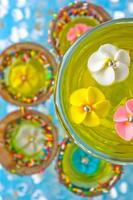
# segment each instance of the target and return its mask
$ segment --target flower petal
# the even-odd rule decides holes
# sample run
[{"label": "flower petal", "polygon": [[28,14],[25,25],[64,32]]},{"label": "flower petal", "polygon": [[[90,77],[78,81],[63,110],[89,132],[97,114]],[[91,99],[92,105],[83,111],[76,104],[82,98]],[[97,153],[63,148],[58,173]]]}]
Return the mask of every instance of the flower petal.
[{"label": "flower petal", "polygon": [[130,141],[133,137],[133,124],[131,123],[126,124],[125,122],[117,122],[115,125],[116,130],[119,136],[123,139],[127,141]]},{"label": "flower petal", "polygon": [[133,115],[133,99],[131,99],[127,101],[126,105],[126,109],[128,113]]},{"label": "flower petal", "polygon": [[119,62],[117,62],[117,67],[115,69],[115,80],[118,82],[124,80],[128,77],[129,73],[129,69],[127,65]]},{"label": "flower petal", "polygon": [[17,77],[11,76],[10,80],[11,86],[15,89],[16,87],[16,89],[21,86],[22,82],[21,78]]},{"label": "flower petal", "polygon": [[91,105],[100,101],[104,100],[105,98],[105,97],[101,91],[95,87],[89,87],[88,90],[88,103]]},{"label": "flower petal", "polygon": [[120,62],[121,63],[125,64],[125,65],[129,66],[130,62],[130,58],[129,54],[126,50],[122,49],[121,49],[116,53],[115,58],[115,60]]},{"label": "flower petal", "polygon": [[80,23],[75,26],[83,33],[85,33],[87,30],[93,28],[90,26],[86,26],[88,25]]},{"label": "flower petal", "polygon": [[42,150],[43,150],[44,146],[44,144],[40,141],[35,141],[34,144],[35,151],[38,152]]},{"label": "flower petal", "polygon": [[24,150],[26,154],[31,155],[35,153],[36,153],[36,149],[34,148],[34,144],[33,143],[29,143],[24,149]]},{"label": "flower petal", "polygon": [[37,134],[36,138],[36,142],[43,144],[43,143],[45,140],[45,136],[42,134]]},{"label": "flower petal", "polygon": [[94,163],[89,164],[86,168],[86,173],[91,175],[92,174],[96,172],[97,168],[96,164],[95,166]]},{"label": "flower petal", "polygon": [[102,55],[98,52],[95,52],[89,57],[88,62],[88,69],[92,72],[96,72],[100,70],[105,66],[106,62],[106,57]]},{"label": "flower petal", "polygon": [[117,122],[124,122],[128,121],[128,114],[125,106],[120,106],[115,113],[113,117],[114,121]]},{"label": "flower petal", "polygon": [[98,72],[93,73],[93,76],[94,78],[99,84],[107,86],[105,85],[111,85],[115,80],[115,73],[113,68],[111,67],[107,67],[109,68],[103,69]]},{"label": "flower petal", "polygon": [[97,171],[98,167],[99,166],[95,165],[95,163],[90,163],[88,166],[87,173],[91,175],[92,174],[93,174]]},{"label": "flower petal", "polygon": [[84,164],[80,164],[78,167],[80,172],[84,174],[86,174],[86,170],[87,170],[85,165]]},{"label": "flower petal", "polygon": [[100,119],[99,118],[94,111],[91,112],[86,115],[85,121],[84,119],[83,123],[84,125],[89,127],[93,127],[101,125],[100,124]]},{"label": "flower petal", "polygon": [[74,123],[78,124],[82,123],[85,118],[87,114],[87,113],[83,111],[80,107],[72,106],[71,105],[70,110],[71,118]]},{"label": "flower petal", "polygon": [[99,117],[105,117],[109,111],[110,107],[110,102],[108,100],[104,100],[104,101],[99,102],[93,105],[94,110]]},{"label": "flower petal", "polygon": [[126,126],[125,122],[116,122],[115,127],[117,133],[122,139],[126,140],[126,135],[125,137],[126,133]]},{"label": "flower petal", "polygon": [[22,92],[21,90],[22,95],[29,95],[32,91],[32,89],[28,83],[29,82],[24,82],[22,86],[23,88]]},{"label": "flower petal", "polygon": [[71,28],[68,33],[67,36],[67,40],[70,41],[74,41],[76,38],[75,28]]},{"label": "flower petal", "polygon": [[20,76],[26,73],[26,69],[25,65],[19,65],[18,63],[18,65],[11,67],[10,72],[12,74],[17,75],[15,76]]},{"label": "flower petal", "polygon": [[27,143],[27,139],[26,138],[21,136],[22,135],[18,136],[20,135],[16,136],[16,139],[17,145],[19,148],[24,147]]},{"label": "flower petal", "polygon": [[128,141],[132,139],[133,137],[133,124],[132,123],[128,123],[130,124],[126,126],[126,130],[125,139]]},{"label": "flower petal", "polygon": [[111,44],[105,44],[101,46],[100,47],[98,51],[103,55],[107,57],[105,58],[114,58],[116,53],[117,53],[118,49],[117,47]]},{"label": "flower petal", "polygon": [[83,88],[83,89],[76,90],[76,91],[71,94],[70,99],[70,104],[74,105],[75,106],[79,106],[86,105],[88,102],[88,89]]}]

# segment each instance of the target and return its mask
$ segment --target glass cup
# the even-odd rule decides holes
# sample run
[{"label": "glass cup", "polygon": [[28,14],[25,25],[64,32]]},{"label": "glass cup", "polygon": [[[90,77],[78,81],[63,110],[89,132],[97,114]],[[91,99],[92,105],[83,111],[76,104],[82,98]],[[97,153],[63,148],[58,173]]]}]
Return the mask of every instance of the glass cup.
[{"label": "glass cup", "polygon": [[[122,164],[133,163],[133,144],[132,137],[133,115],[132,111],[133,109],[133,89],[132,85],[133,75],[133,53],[132,49],[133,43],[133,19],[119,19],[110,21],[98,26],[94,29],[84,35],[68,50],[63,59],[59,72],[57,80],[55,98],[56,107],[58,115],[64,127],[77,145],[87,152],[92,154],[100,158],[116,163]],[[122,49],[130,61],[129,66],[129,73],[125,79],[120,81],[115,81],[108,85],[101,85],[88,69],[88,63],[91,55],[95,52],[102,46],[106,44],[113,45],[118,51]],[[106,104],[99,112],[99,120],[96,124],[97,120],[93,120],[86,125],[82,119],[83,123],[78,123],[81,116],[78,116],[78,112],[87,112],[87,117],[90,111],[93,111],[87,106],[83,106],[83,91],[78,93],[77,97],[74,97],[74,92],[82,89],[86,91],[91,88],[93,90],[90,99],[94,94],[94,90],[101,92],[95,95],[102,94],[102,98],[106,99],[110,105],[107,113],[106,110]],[[125,109],[127,120],[123,121],[115,118],[123,116],[120,112],[121,108]],[[109,60],[108,64],[111,69],[112,64],[116,63],[116,60],[113,61]],[[80,103],[82,104],[82,110],[79,111]],[[130,110],[126,107],[130,102]],[[106,111],[106,116],[103,118],[101,117]],[[73,120],[77,115],[77,123]],[[121,60],[125,59],[124,54],[122,55]],[[112,75],[109,73],[107,74],[109,79]],[[112,70],[117,70],[115,65]],[[78,101],[78,105],[75,103],[75,101]],[[73,104],[76,108],[72,108]],[[94,122],[96,126],[92,126]],[[117,76],[121,74],[118,72]],[[117,128],[121,126],[121,129]]]}]

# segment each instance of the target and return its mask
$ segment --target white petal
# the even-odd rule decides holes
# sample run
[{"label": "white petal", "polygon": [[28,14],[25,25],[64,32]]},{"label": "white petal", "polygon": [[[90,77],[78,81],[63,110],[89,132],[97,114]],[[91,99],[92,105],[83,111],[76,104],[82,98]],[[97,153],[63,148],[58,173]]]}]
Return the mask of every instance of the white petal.
[{"label": "white petal", "polygon": [[[27,140],[29,140],[27,138],[31,135],[33,127],[30,125],[24,125],[26,126],[23,125],[20,129],[18,134],[16,136],[17,145],[20,147],[22,147],[27,144]],[[30,129],[31,132],[29,132]]]},{"label": "white petal", "polygon": [[17,145],[17,146],[21,148],[27,144],[27,139],[24,137],[19,140],[18,138],[16,139]]},{"label": "white petal", "polygon": [[26,153],[26,154],[31,155],[35,153],[36,153],[36,151],[34,147],[34,144],[32,143],[28,144],[30,145],[26,145],[28,146],[24,148],[24,149]]},{"label": "white petal", "polygon": [[101,70],[104,66],[106,62],[106,57],[98,52],[95,52],[89,57],[88,62],[88,68],[91,72],[95,72]]},{"label": "white petal", "polygon": [[112,60],[115,56],[118,50],[119,49],[115,46],[111,44],[105,44],[101,46],[100,47],[98,51],[100,52],[100,53],[108,58],[112,58]]},{"label": "white petal", "polygon": [[99,84],[104,85],[111,85],[115,80],[115,73],[113,68],[111,67],[107,67],[109,68],[103,69],[98,72],[93,73],[93,76],[94,78]]},{"label": "white petal", "polygon": [[117,68],[115,68],[115,80],[119,82],[120,81],[124,80],[128,77],[129,73],[129,69],[127,65],[123,64],[124,63],[117,62]]},{"label": "white petal", "polygon": [[44,143],[45,139],[45,136],[41,134],[42,135],[37,135],[36,140],[37,142]]},{"label": "white petal", "polygon": [[35,144],[36,148],[36,152],[37,152],[41,151],[44,147],[44,144],[39,142],[36,142]]},{"label": "white petal", "polygon": [[130,58],[129,54],[126,50],[122,49],[121,49],[116,53],[115,58],[115,60],[125,64],[128,66],[129,66],[130,62]]}]

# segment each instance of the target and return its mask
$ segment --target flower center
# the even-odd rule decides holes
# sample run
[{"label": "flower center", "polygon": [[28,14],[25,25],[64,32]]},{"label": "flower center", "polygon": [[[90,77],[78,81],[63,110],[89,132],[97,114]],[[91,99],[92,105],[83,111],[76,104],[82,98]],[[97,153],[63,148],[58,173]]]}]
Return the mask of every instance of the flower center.
[{"label": "flower center", "polygon": [[22,81],[27,81],[27,75],[22,75],[21,77]]},{"label": "flower center", "polygon": [[90,162],[89,161],[88,157],[84,157],[81,159],[81,163],[86,165]]},{"label": "flower center", "polygon": [[108,66],[113,68],[117,68],[116,61],[114,60],[109,60],[108,62]]},{"label": "flower center", "polygon": [[83,107],[83,108],[85,112],[91,112],[91,110],[92,110],[90,106],[86,105]]},{"label": "flower center", "polygon": [[130,116],[128,119],[129,122],[133,123],[133,116]]},{"label": "flower center", "polygon": [[29,139],[29,142],[33,143],[35,139],[36,138],[32,135],[33,136],[29,136],[28,141]]}]

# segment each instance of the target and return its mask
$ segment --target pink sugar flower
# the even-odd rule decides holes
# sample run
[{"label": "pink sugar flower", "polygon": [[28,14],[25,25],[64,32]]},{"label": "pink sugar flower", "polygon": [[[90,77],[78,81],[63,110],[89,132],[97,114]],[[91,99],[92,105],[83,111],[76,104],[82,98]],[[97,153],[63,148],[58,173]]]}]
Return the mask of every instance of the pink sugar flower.
[{"label": "pink sugar flower", "polygon": [[67,40],[72,43],[76,41],[76,39],[84,33],[92,29],[92,26],[88,26],[84,24],[80,23],[74,26],[74,27],[70,29],[67,35]]},{"label": "pink sugar flower", "polygon": [[114,115],[115,126],[117,132],[120,137],[127,141],[130,141],[133,137],[133,99],[129,99],[131,100],[128,100],[124,106],[120,106],[117,110]]}]

